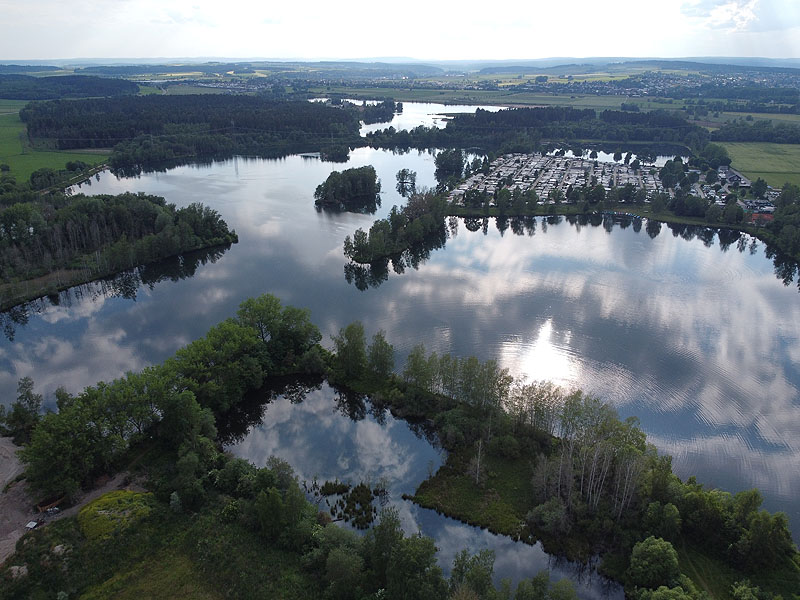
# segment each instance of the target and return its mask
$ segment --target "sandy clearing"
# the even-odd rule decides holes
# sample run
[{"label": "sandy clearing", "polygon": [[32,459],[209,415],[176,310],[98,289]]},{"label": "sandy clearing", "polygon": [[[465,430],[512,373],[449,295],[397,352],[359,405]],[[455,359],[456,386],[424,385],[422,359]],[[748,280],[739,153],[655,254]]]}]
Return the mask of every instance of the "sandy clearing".
[{"label": "sandy clearing", "polygon": [[[36,509],[35,502],[28,493],[27,485],[24,480],[11,484],[6,492],[2,492],[6,485],[17,477],[24,469],[16,454],[19,447],[15,446],[10,438],[2,437],[0,441],[0,566],[14,552],[17,541],[26,533],[25,525],[29,522],[43,517]],[[125,484],[128,473],[123,471],[99,487],[84,493],[76,504],[53,516],[45,517],[46,523],[56,520],[77,515],[82,507],[106,493],[121,488],[143,491],[141,487],[134,483],[127,486]]]}]

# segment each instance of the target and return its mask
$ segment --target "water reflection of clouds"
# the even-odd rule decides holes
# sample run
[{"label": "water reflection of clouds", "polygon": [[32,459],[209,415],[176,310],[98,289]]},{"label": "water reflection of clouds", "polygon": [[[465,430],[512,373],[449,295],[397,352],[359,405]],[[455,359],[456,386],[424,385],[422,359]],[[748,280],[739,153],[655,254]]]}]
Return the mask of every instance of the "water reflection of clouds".
[{"label": "water reflection of clouds", "polygon": [[575,585],[580,598],[585,600],[622,598],[622,591],[619,587],[598,576],[594,570],[564,561],[558,561],[546,553],[539,544],[531,545],[515,542],[508,537],[496,535],[486,530],[467,526],[451,519],[439,517],[430,511],[420,509],[424,534],[433,537],[436,541],[438,563],[448,575],[456,555],[464,549],[468,549],[472,554],[484,549],[490,549],[495,552],[494,575],[495,584],[499,584],[502,579],[510,579],[513,587],[523,578],[529,578],[544,570],[548,570],[552,582],[565,578],[571,579]]},{"label": "water reflection of clouds", "polygon": [[[426,267],[426,276],[401,287],[406,295],[437,305],[458,302],[483,305],[475,318],[489,321],[503,313],[509,302],[548,291],[563,302],[570,299],[568,316],[555,309],[555,320],[534,322],[519,338],[526,351],[508,354],[519,357],[546,347],[541,334],[546,324],[568,331],[566,324],[576,322],[585,327],[599,320],[611,322],[619,337],[634,326],[663,347],[649,349],[693,362],[707,363],[703,381],[687,381],[704,419],[714,423],[744,424],[747,415],[741,411],[730,411],[727,396],[796,398],[796,390],[786,379],[782,355],[794,356],[800,354],[797,328],[790,332],[787,323],[800,323],[800,307],[795,303],[787,307],[783,294],[773,294],[777,283],[770,272],[755,272],[741,265],[741,257],[693,244],[661,244],[674,250],[654,253],[629,269],[610,270],[600,266],[615,256],[610,240],[601,229],[584,228],[583,234],[592,239],[568,244],[575,228],[551,225],[546,236],[523,238],[471,235],[459,236],[457,244],[469,237],[474,238],[462,247],[447,248],[456,254],[454,262],[433,260]],[[656,294],[649,275],[670,271],[680,254],[689,255],[692,274],[675,274],[687,281],[659,282]],[[728,282],[734,272],[741,285],[727,286],[724,294],[719,292],[720,284]],[[693,297],[716,297],[714,301],[687,302],[688,287]],[[569,258],[576,263],[564,270],[559,266]],[[774,331],[780,326],[786,335],[777,340]],[[662,404],[675,398],[652,398]],[[571,340],[564,340],[563,349],[571,347]],[[517,359],[517,366],[524,368],[526,361]],[[551,346],[546,356],[558,355]],[[646,240],[647,245],[657,245],[658,240]],[[615,398],[624,404],[632,399]],[[759,327],[747,325],[757,320]],[[673,408],[684,405],[683,398]],[[603,342],[614,344],[613,338]]]},{"label": "water reflection of clouds", "polygon": [[530,577],[542,570],[550,569],[553,581],[567,576],[575,580],[581,597],[587,599],[620,597],[621,591],[616,586],[607,595],[600,577],[576,577],[574,568],[568,563],[557,566],[539,545],[526,545],[450,519],[400,499],[401,493],[411,493],[427,474],[428,462],[434,470],[441,464],[441,457],[428,443],[415,437],[404,423],[388,415],[385,424],[381,425],[369,416],[360,421],[354,422],[334,409],[333,391],[326,385],[320,390],[308,393],[302,403],[293,404],[282,398],[268,405],[261,425],[254,426],[242,442],[229,448],[235,455],[243,457],[260,466],[273,454],[288,460],[301,480],[309,480],[315,476],[321,481],[334,478],[353,483],[362,480],[376,482],[383,476],[389,480],[393,504],[398,510],[404,531],[410,535],[418,532],[434,538],[438,550],[437,559],[444,572],[449,573],[456,554],[466,548],[472,553],[488,548],[495,551],[495,581],[509,577],[515,584],[523,577]]},{"label": "water reflection of clouds", "polygon": [[[669,229],[653,241],[643,233],[618,231],[613,240],[600,228],[584,227],[577,238],[575,228],[563,223],[533,237],[461,234],[424,267],[424,272],[396,288],[412,305],[464,307],[479,338],[506,336],[497,345],[500,362],[518,375],[577,385],[635,413],[678,414],[691,410],[694,418],[671,431],[661,431],[662,425],[644,415],[645,427],[663,450],[691,451],[721,470],[735,471],[739,483],[775,488],[773,477],[785,488],[799,490],[794,453],[800,436],[800,410],[794,372],[787,371],[800,355],[800,305],[793,290],[782,288],[761,256],[742,255],[733,250],[723,253],[718,246],[669,240]],[[730,427],[732,434],[716,439],[716,429]],[[738,468],[755,462],[763,468]],[[726,444],[730,444],[725,454],[717,454]],[[515,328],[513,337],[504,333],[509,328]]]},{"label": "water reflection of clouds", "polygon": [[673,456],[673,470],[678,473],[696,475],[698,480],[712,487],[720,486],[729,491],[758,487],[767,496],[766,505],[777,506],[773,499],[782,501],[778,508],[786,510],[785,503],[795,504],[797,497],[797,481],[793,478],[786,478],[787,474],[800,472],[800,457],[795,450],[784,448],[768,453],[756,451],[744,436],[737,434],[727,434],[707,435],[697,438],[686,439],[649,433],[648,441],[656,445],[659,451]]},{"label": "water reflection of clouds", "polygon": [[412,491],[425,476],[430,461],[435,469],[441,464],[441,456],[427,444],[418,440],[405,424],[387,416],[385,424],[380,425],[370,415],[359,421],[353,421],[335,410],[332,401],[333,391],[326,385],[320,390],[309,393],[301,404],[292,404],[286,399],[276,400],[268,406],[262,423],[252,429],[243,441],[231,448],[234,453],[260,465],[265,464],[268,456],[277,455],[290,461],[300,478],[309,480],[318,475],[322,480],[337,477],[355,483],[362,480],[376,482],[384,476],[390,483],[390,487],[399,493]]}]

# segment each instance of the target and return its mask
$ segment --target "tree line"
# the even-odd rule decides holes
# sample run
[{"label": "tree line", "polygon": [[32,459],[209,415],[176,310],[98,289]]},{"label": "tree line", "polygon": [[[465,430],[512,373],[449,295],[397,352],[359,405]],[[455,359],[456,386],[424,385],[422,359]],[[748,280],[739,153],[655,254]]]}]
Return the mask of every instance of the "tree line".
[{"label": "tree line", "polygon": [[19,100],[46,100],[64,98],[82,98],[94,96],[106,97],[114,96],[133,95],[138,93],[140,87],[135,83],[122,79],[116,79],[85,75],[74,75],[39,77],[17,74],[0,74],[0,98]]},{"label": "tree line", "polygon": [[27,125],[30,138],[55,145],[58,149],[114,147],[109,163],[113,168],[133,170],[161,165],[171,161],[188,162],[192,160],[228,157],[237,154],[276,156],[293,152],[320,150],[333,146],[364,145],[358,133],[359,123],[357,117],[349,111],[304,101],[282,102],[254,96],[232,95],[206,95],[164,96],[154,95],[82,100],[30,103],[19,114]]},{"label": "tree line", "polygon": [[56,194],[43,197],[36,201],[20,202],[0,208],[0,267],[3,283],[9,284],[34,278],[64,269],[76,269],[84,272],[86,280],[185,252],[202,248],[236,243],[237,237],[217,212],[197,202],[179,209],[159,197],[142,194],[125,193],[115,196],[108,195],[86,196],[82,194],[71,196]]},{"label": "tree line", "polygon": [[769,120],[756,120],[751,123],[743,119],[736,119],[724,124],[718,129],[711,133],[711,139],[715,141],[730,142],[766,142],[788,144],[800,144],[800,126],[790,123],[779,122],[774,124]]},{"label": "tree line", "polygon": [[543,107],[539,108],[517,108],[492,112],[480,109],[473,114],[460,114],[453,117],[444,129],[419,127],[409,131],[395,131],[391,128],[368,134],[367,138],[372,145],[383,147],[456,148],[478,147],[487,150],[506,152],[537,150],[542,140],[566,140],[585,139],[627,142],[654,142],[679,143],[692,148],[702,148],[708,139],[707,131],[670,112],[659,110],[642,113],[606,110],[598,115],[594,110],[565,107]]},{"label": "tree line", "polygon": [[[517,464],[531,481],[516,481],[530,495],[498,508],[515,537],[540,536],[548,546],[576,539],[590,554],[599,551],[620,561],[607,570],[628,584],[631,595],[644,600],[664,586],[671,598],[699,600],[700,595],[682,571],[671,567],[675,544],[688,543],[739,574],[775,580],[774,590],[797,581],[796,553],[784,514],[760,510],[761,496],[756,490],[731,494],[701,486],[692,477],[683,483],[671,472],[671,458],[656,453],[633,417],[622,421],[612,407],[580,391],[567,392],[549,384],[517,380],[496,362],[427,352],[421,345],[412,349],[400,374],[394,374],[394,349],[379,331],[368,344],[362,323],[351,323],[333,337],[334,353],[319,346],[321,335],[305,310],[283,305],[273,296],[265,295],[242,302],[236,316],[223,322],[161,364],[107,383],[99,383],[74,396],[61,389],[56,394],[58,412],[39,415],[41,401],[29,380],[21,380],[17,401],[2,421],[27,444],[21,453],[30,487],[43,497],[73,495],[100,475],[120,469],[141,444],[159,449],[149,474],[155,493],[175,511],[199,511],[222,496],[221,515],[230,522],[248,523],[269,543],[289,551],[318,551],[320,539],[312,526],[316,514],[305,501],[287,464],[272,459],[264,470],[221,454],[215,444],[221,419],[238,411],[247,393],[274,376],[300,373],[322,375],[404,418],[431,423],[439,441],[449,451],[446,465],[416,493],[421,499],[440,476],[451,482],[470,481],[468,495],[488,493],[500,465]],[[391,592],[390,597],[445,597],[466,581],[479,598],[495,598],[495,591],[479,590],[460,572],[475,561],[488,568],[490,561],[462,555],[454,567],[449,588],[436,571],[433,544],[426,543],[422,573],[409,566],[415,592]],[[384,585],[385,571],[367,572],[351,550],[347,563],[354,585],[337,597],[358,598]],[[335,578],[329,571],[323,580],[330,585]]]}]

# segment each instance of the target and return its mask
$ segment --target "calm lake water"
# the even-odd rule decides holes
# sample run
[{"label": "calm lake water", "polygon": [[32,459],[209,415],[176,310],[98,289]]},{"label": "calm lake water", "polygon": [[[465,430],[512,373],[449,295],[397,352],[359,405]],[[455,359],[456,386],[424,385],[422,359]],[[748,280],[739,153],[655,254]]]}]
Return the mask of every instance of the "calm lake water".
[{"label": "calm lake water", "polygon": [[[674,470],[683,478],[696,474],[699,481],[734,492],[756,486],[764,492],[766,508],[789,512],[795,538],[800,540],[800,299],[796,285],[783,285],[760,244],[725,245],[709,230],[700,238],[662,226],[657,233],[645,223],[624,224],[599,220],[598,226],[538,221],[521,236],[490,221],[473,233],[460,221],[456,233],[420,267],[398,275],[390,271],[384,284],[361,291],[345,280],[341,241],[358,227],[365,228],[402,200],[394,190],[395,174],[401,167],[418,171],[417,185],[433,185],[433,155],[414,151],[404,154],[364,148],[354,151],[347,166],[293,156],[278,160],[238,159],[119,180],[107,172],[81,190],[87,193],[116,193],[130,190],[158,194],[180,206],[200,200],[218,210],[240,236],[240,244],[199,264],[173,264],[164,275],[145,274],[146,286],[131,278],[114,285],[93,284],[63,295],[58,306],[44,300],[4,321],[14,339],[0,338],[0,392],[5,405],[14,397],[18,378],[30,374],[49,401],[60,384],[73,391],[161,361],[233,313],[243,299],[269,291],[292,305],[308,307],[326,339],[353,320],[362,320],[369,336],[382,328],[398,351],[398,366],[415,343],[423,342],[429,350],[497,359],[515,375],[580,387],[612,403],[623,417],[638,415],[651,443],[674,456]],[[498,548],[498,572],[529,577],[548,562],[545,554],[527,555],[535,550],[441,518],[409,505],[405,513],[442,547]],[[373,164],[384,186],[383,203],[376,215],[319,213],[314,209],[313,190],[332,170]],[[286,447],[289,461],[307,476],[296,448],[305,446],[301,438],[287,441],[290,431],[256,428],[246,451],[252,458]],[[321,390],[305,403],[291,407],[269,406],[292,420],[335,415],[334,394]],[[374,427],[367,418],[357,424],[331,425],[330,439],[338,439],[346,455],[353,435],[392,438],[404,425]],[[420,440],[396,441],[422,457],[411,461],[414,473],[403,484],[410,493],[418,480],[417,465],[432,460]]]}]

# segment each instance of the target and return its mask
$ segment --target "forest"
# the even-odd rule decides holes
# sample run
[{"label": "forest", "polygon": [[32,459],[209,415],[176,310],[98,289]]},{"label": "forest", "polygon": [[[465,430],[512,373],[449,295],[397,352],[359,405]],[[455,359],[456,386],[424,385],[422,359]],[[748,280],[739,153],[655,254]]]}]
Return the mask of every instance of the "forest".
[{"label": "forest", "polygon": [[639,113],[605,110],[598,115],[594,110],[565,107],[542,107],[538,108],[517,108],[492,112],[479,109],[473,114],[456,114],[444,129],[419,127],[410,131],[395,131],[391,128],[366,135],[371,144],[380,147],[457,148],[477,147],[487,151],[512,152],[516,151],[529,152],[537,150],[543,140],[587,140],[633,142],[679,143],[694,149],[701,149],[708,140],[708,132],[702,128],[691,124],[683,118],[662,110]]},{"label": "forest", "polygon": [[19,100],[47,100],[63,98],[83,98],[93,96],[112,96],[133,95],[138,93],[140,87],[132,82],[121,79],[115,79],[84,75],[72,75],[41,77],[36,77],[19,74],[0,74],[0,98]]},{"label": "forest", "polygon": [[790,123],[778,123],[774,124],[769,120],[756,120],[751,123],[744,119],[738,119],[724,124],[718,129],[710,134],[713,141],[746,142],[766,142],[792,144],[800,144],[800,127]]},{"label": "forest", "polygon": [[0,270],[2,274],[0,302],[6,307],[25,299],[18,296],[18,283],[51,274],[57,289],[73,282],[76,271],[82,282],[192,250],[235,243],[237,238],[217,212],[197,202],[179,210],[160,197],[129,193],[112,196],[108,195],[88,196],[81,194],[70,196],[56,193],[31,201],[13,203],[0,209]]},{"label": "forest", "polygon": [[[427,353],[421,345],[412,349],[400,373],[395,374],[393,347],[379,331],[368,343],[362,323],[351,323],[334,336],[332,353],[319,345],[322,336],[307,311],[283,305],[272,295],[243,301],[237,313],[160,365],[88,388],[74,396],[61,389],[56,394],[58,411],[40,415],[41,403],[30,380],[21,380],[17,401],[0,418],[6,432],[25,445],[22,455],[28,485],[42,498],[75,495],[100,475],[130,468],[147,477],[149,493],[117,492],[82,510],[77,520],[64,520],[26,537],[1,572],[0,598],[39,598],[60,590],[99,590],[146,557],[141,550],[183,559],[209,586],[227,590],[227,597],[245,598],[260,594],[285,597],[371,598],[381,588],[386,598],[574,599],[574,590],[548,587],[546,577],[521,582],[516,589],[491,586],[493,556],[487,552],[458,554],[448,582],[436,564],[433,541],[419,536],[405,537],[394,512],[386,508],[363,539],[332,524],[307,501],[289,465],[272,457],[260,468],[220,452],[219,440],[227,419],[238,414],[248,392],[279,376],[303,374],[323,378],[347,390],[348,404],[369,403],[415,423],[428,422],[448,454],[446,464],[417,490],[415,501],[453,516],[529,542],[540,538],[550,550],[576,557],[603,554],[603,570],[625,584],[628,595],[639,600],[700,600],[706,597],[680,559],[688,549],[716,566],[734,598],[794,598],[800,583],[800,556],[792,543],[785,514],[764,512],[757,489],[733,494],[704,487],[692,478],[683,483],[671,471],[671,459],[649,445],[635,418],[621,420],[611,406],[583,393],[515,379],[496,362]],[[52,557],[49,549],[65,542],[73,549],[65,558]],[[302,394],[303,384],[285,384],[274,393]],[[12,567],[26,564],[30,577],[12,577]],[[257,409],[249,419],[260,420],[264,412]],[[97,572],[85,567],[99,561]]]},{"label": "forest", "polygon": [[351,112],[317,103],[274,101],[255,96],[233,95],[202,95],[170,96],[152,95],[70,101],[31,102],[20,113],[20,118],[27,124],[29,136],[38,144],[49,144],[59,149],[114,147],[109,163],[113,169],[135,172],[139,170],[205,159],[227,158],[234,155],[279,156],[294,152],[326,150],[330,146],[364,145],[358,134],[358,117]]}]

